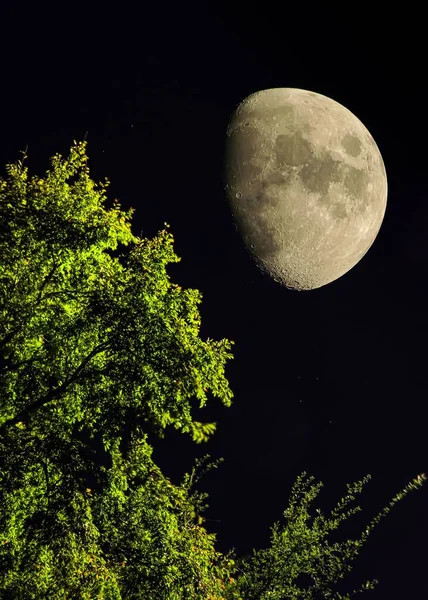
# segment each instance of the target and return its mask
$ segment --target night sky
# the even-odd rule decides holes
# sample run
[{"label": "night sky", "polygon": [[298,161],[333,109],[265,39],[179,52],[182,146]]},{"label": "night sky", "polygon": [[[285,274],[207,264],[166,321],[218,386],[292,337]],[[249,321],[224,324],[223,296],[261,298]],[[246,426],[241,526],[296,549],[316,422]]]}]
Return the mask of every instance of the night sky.
[{"label": "night sky", "polygon": [[[19,159],[27,146],[29,171],[43,176],[54,153],[67,154],[73,141],[87,137],[90,173],[95,182],[110,178],[108,208],[117,197],[125,210],[134,206],[133,234],[154,237],[169,222],[179,263],[166,268],[173,282],[203,292],[201,337],[236,341],[225,371],[235,398],[230,409],[211,396],[207,408],[193,410],[195,420],[218,421],[217,432],[208,444],[195,445],[187,435],[168,429],[164,441],[151,436],[154,460],[176,485],[198,456],[224,457],[225,461],[201,480],[197,488],[209,494],[206,529],[217,534],[216,548],[224,553],[233,547],[240,555],[269,545],[270,527],[282,517],[294,479],[304,470],[325,486],[312,506],[329,512],[346,493],[345,484],[373,475],[357,499],[363,512],[345,521],[334,539],[357,538],[364,526],[417,474],[428,471],[426,427],[426,358],[428,269],[427,144],[428,139],[425,18],[415,9],[365,7],[357,3],[340,5],[342,9],[326,8],[324,3],[256,3],[257,9],[231,2],[235,8],[203,2],[196,6],[156,2],[149,8],[113,4],[115,10],[82,8],[73,3],[54,9],[20,6],[1,10],[0,168]],[[254,91],[276,87],[295,87],[322,93],[349,108],[371,132],[382,154],[388,178],[388,201],[384,222],[371,249],[351,271],[323,288],[307,292],[288,291],[260,272],[248,256],[235,229],[222,186],[222,163],[226,123],[239,102]],[[350,591],[368,579],[379,578],[378,589],[363,596],[374,599],[427,599],[428,485],[408,495],[380,522],[338,591]]]}]

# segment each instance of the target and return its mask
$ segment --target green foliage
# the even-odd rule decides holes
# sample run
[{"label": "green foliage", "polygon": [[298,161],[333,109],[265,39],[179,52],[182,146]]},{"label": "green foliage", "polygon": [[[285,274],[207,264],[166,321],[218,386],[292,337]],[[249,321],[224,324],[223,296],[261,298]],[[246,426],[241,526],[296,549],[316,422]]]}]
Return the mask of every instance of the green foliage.
[{"label": "green foliage", "polygon": [[[116,199],[110,211],[103,206],[108,181],[99,185],[90,180],[85,143],[74,143],[67,160],[56,154],[45,177],[29,177],[23,160],[6,167],[7,177],[0,180],[0,571],[0,590],[3,598],[110,600],[231,600],[313,598],[312,591],[333,599],[330,585],[345,574],[345,561],[353,559],[376,521],[371,523],[361,540],[328,547],[324,537],[351,513],[339,515],[341,505],[328,521],[319,515],[309,529],[307,507],[317,493],[317,485],[306,491],[300,477],[285,515],[289,524],[282,531],[274,524],[271,548],[238,560],[232,550],[226,557],[215,550],[215,536],[203,528],[206,495],[193,489],[197,470],[209,455],[196,462],[196,467],[175,487],[152,461],[146,428],[152,428],[161,438],[168,424],[193,438],[195,444],[207,441],[217,425],[192,420],[191,399],[205,407],[208,392],[230,407],[233,396],[224,372],[232,342],[199,339],[201,294],[195,289],[184,290],[169,281],[166,265],[180,260],[173,251],[173,237],[165,228],[152,241],[132,236],[129,220],[135,210],[122,212]],[[101,466],[99,453],[79,438],[83,431],[98,439],[112,466]],[[296,587],[299,575],[311,574],[315,585],[305,593]],[[421,475],[388,506],[422,484],[425,477]],[[117,259],[107,254],[122,244],[131,248]],[[93,472],[97,483],[89,489],[84,476]],[[364,481],[347,490],[346,502]],[[300,486],[304,495],[299,508],[295,505]],[[131,424],[128,445],[125,430]],[[216,468],[221,459],[204,468]]]},{"label": "green foliage", "polygon": [[[425,474],[421,474],[396,495],[391,501],[368,525],[358,540],[346,540],[345,542],[329,544],[326,538],[333,531],[338,528],[341,522],[362,509],[358,506],[345,511],[346,506],[355,499],[355,493],[361,493],[363,485],[370,479],[370,474],[354,484],[347,484],[347,494],[330,513],[328,518],[324,517],[318,508],[311,526],[307,522],[310,518],[307,508],[318,494],[323,484],[319,483],[308,487],[315,479],[311,476],[305,482],[305,472],[295,480],[288,507],[283,514],[287,521],[286,526],[281,528],[278,521],[272,526],[271,548],[253,552],[252,556],[240,559],[238,570],[241,574],[234,589],[234,593],[238,592],[245,600],[281,600],[285,598],[291,600],[323,598],[338,600],[348,600],[357,593],[374,589],[377,580],[365,582],[359,590],[354,590],[345,596],[332,592],[332,585],[344,577],[352,568],[349,563],[355,559],[373,529],[398,501],[402,499],[411,491],[420,488],[426,478]],[[301,589],[297,584],[298,579],[303,575],[312,579],[312,586],[308,589]]]}]

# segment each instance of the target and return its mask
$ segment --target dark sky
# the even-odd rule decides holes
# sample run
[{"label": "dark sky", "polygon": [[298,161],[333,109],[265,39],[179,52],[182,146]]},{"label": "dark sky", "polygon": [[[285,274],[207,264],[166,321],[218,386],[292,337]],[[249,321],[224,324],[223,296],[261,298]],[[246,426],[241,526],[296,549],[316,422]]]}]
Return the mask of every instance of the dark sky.
[{"label": "dark sky", "polygon": [[[255,3],[256,9],[230,2],[235,8],[201,2],[196,6],[153,2],[157,6],[133,8],[115,2],[114,10],[79,8],[77,4],[61,5],[57,15],[47,8],[2,8],[0,123],[0,163],[15,162],[28,144],[28,167],[41,175],[48,167],[48,159],[57,152],[67,153],[74,139],[87,138],[92,178],[111,180],[109,199],[119,198],[123,208],[136,207],[132,231],[151,238],[169,222],[181,263],[167,267],[174,282],[203,292],[201,337],[236,341],[226,372],[234,393],[233,406],[228,409],[211,397],[208,409],[194,411],[195,418],[218,421],[218,431],[209,443],[197,446],[184,435],[169,430],[164,440],[155,441],[154,459],[176,484],[198,456],[225,457],[225,462],[202,479],[199,488],[209,493],[207,530],[217,533],[217,549],[225,552],[234,546],[240,554],[269,545],[270,527],[282,517],[294,479],[304,470],[325,484],[312,509],[331,510],[346,491],[345,484],[372,475],[359,500],[363,513],[343,522],[338,539],[353,537],[417,474],[428,471],[426,427],[426,308],[428,273],[427,138],[426,21],[417,8],[379,8],[355,3],[326,8],[324,3]],[[388,204],[382,228],[367,255],[347,274],[327,286],[308,292],[291,292],[260,273],[246,253],[235,230],[222,188],[221,172],[226,122],[237,104],[252,92],[272,87],[295,87],[322,93],[349,108],[371,132],[383,156],[388,178]],[[375,599],[428,598],[426,567],[428,524],[428,486],[409,495],[382,519],[340,590],[349,590],[370,578],[379,578],[379,588],[366,596]]]}]

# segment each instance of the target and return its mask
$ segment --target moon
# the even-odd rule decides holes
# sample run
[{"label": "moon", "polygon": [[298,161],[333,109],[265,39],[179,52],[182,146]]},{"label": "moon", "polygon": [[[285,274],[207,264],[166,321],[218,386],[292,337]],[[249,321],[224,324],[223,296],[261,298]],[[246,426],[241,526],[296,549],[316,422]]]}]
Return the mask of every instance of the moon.
[{"label": "moon", "polygon": [[296,88],[274,88],[256,92],[244,99],[233,112],[227,127],[223,171],[224,188],[236,227],[250,255],[260,269],[286,288],[301,291],[319,288],[336,280],[353,268],[368,251],[378,234],[386,211],[387,181],[385,166],[380,152],[370,132],[354,114],[337,102],[321,94]]}]

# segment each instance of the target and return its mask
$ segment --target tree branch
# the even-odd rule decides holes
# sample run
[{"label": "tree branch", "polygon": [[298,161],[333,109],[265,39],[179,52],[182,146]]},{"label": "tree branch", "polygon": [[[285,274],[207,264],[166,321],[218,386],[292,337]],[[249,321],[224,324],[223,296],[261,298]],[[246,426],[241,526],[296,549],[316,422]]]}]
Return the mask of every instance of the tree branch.
[{"label": "tree branch", "polygon": [[38,408],[46,404],[52,400],[62,395],[70,385],[76,381],[84,368],[95,355],[109,347],[109,342],[104,342],[96,347],[83,361],[71,376],[71,377],[55,390],[53,390],[23,410],[14,417],[4,422],[0,427],[0,432],[7,427],[15,424],[26,419],[26,418]]},{"label": "tree branch", "polygon": [[[49,282],[52,278],[58,266],[58,265],[54,260],[54,265],[42,284],[35,304],[34,309],[38,307],[42,300],[41,296],[43,291]],[[25,324],[26,320],[24,320],[3,339],[0,343],[0,349],[5,347],[8,342],[12,339],[14,335],[20,331]]]}]

